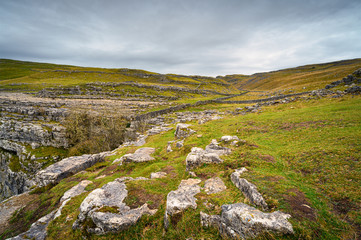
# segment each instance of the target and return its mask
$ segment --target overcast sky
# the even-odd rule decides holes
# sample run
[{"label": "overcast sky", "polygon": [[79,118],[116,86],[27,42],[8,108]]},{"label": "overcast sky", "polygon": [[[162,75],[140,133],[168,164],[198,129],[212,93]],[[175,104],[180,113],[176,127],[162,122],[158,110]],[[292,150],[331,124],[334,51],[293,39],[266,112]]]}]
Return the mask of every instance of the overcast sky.
[{"label": "overcast sky", "polygon": [[55,0],[0,0],[0,58],[111,68],[134,68],[163,73],[195,74],[212,76],[238,73],[243,74],[274,70],[301,65],[361,57],[361,0],[198,0]]}]

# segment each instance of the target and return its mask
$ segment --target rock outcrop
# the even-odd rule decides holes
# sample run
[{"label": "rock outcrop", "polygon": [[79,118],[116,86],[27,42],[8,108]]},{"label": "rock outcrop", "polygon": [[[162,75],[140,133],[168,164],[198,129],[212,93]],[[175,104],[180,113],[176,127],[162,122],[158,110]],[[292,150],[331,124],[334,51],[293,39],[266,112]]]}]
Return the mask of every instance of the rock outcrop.
[{"label": "rock outcrop", "polygon": [[226,190],[226,187],[223,181],[218,177],[214,177],[207,180],[205,182],[204,188],[206,193],[209,194],[218,193],[223,191]]},{"label": "rock outcrop", "polygon": [[89,194],[80,205],[78,218],[73,225],[73,228],[83,228],[83,224],[85,220],[92,221],[94,227],[88,227],[86,231],[97,234],[104,234],[108,232],[118,232],[128,228],[133,225],[145,214],[153,215],[158,210],[153,210],[149,209],[147,204],[135,209],[131,209],[122,201],[127,197],[128,193],[124,182],[125,178],[122,178],[106,184],[101,188],[96,189]]},{"label": "rock outcrop", "polygon": [[163,178],[166,177],[167,173],[165,172],[154,172],[153,174],[152,172],[150,178],[153,179]]},{"label": "rock outcrop", "polygon": [[228,154],[232,151],[230,149],[225,147],[219,146],[217,141],[214,138],[211,143],[211,144],[207,145],[204,151],[202,148],[194,147],[192,148],[190,153],[187,155],[186,160],[186,170],[189,171],[192,169],[197,167],[204,163],[208,164],[215,163],[220,163],[224,161],[219,157],[221,155]]},{"label": "rock outcrop", "polygon": [[217,228],[223,237],[235,239],[248,239],[257,237],[260,234],[266,232],[272,232],[280,234],[293,234],[293,226],[286,220],[292,216],[278,211],[271,213],[265,213],[243,203],[235,203],[237,204],[223,205],[221,215],[209,215],[201,212],[201,225],[204,227],[208,227],[212,226]]},{"label": "rock outcrop", "polygon": [[52,211],[52,212],[41,218],[31,225],[30,229],[27,231],[19,235],[12,238],[6,239],[9,240],[24,240],[28,239],[43,240],[45,239],[47,235],[47,231],[46,231],[48,224],[52,221],[55,214],[55,211]]},{"label": "rock outcrop", "polygon": [[71,200],[71,198],[79,195],[86,191],[85,189],[88,185],[92,183],[91,181],[87,180],[83,180],[78,184],[70,189],[71,190],[66,191],[60,200],[61,204],[62,203],[58,210],[56,212],[54,216],[54,219],[60,216],[63,208],[66,204],[67,202]]},{"label": "rock outcrop", "polygon": [[120,163],[120,164],[124,163],[135,162],[145,162],[154,160],[156,158],[149,156],[155,152],[155,148],[145,147],[143,148],[138,149],[132,154],[126,154],[124,155],[120,158],[113,161],[113,163],[121,162]]},{"label": "rock outcrop", "polygon": [[202,181],[198,179],[191,179],[191,178],[186,180],[182,180],[177,190],[172,191],[168,193],[167,197],[166,208],[164,219],[164,223],[165,229],[169,229],[170,219],[176,215],[180,213],[186,209],[190,207],[196,210],[197,206],[195,195],[200,192],[201,188],[198,184]]},{"label": "rock outcrop", "polygon": [[91,155],[87,154],[85,155],[66,158],[38,172],[35,177],[35,180],[39,187],[48,185],[49,184],[56,184],[61,180],[72,175],[88,168],[92,166],[98,162],[104,161],[105,157],[111,154],[108,152],[105,152]]},{"label": "rock outcrop", "polygon": [[231,174],[231,179],[232,181],[236,186],[252,204],[262,207],[263,210],[268,210],[268,206],[261,194],[258,191],[256,186],[245,179],[240,177],[240,175],[246,171],[248,170],[246,168],[242,168],[240,169],[235,170],[235,172]]},{"label": "rock outcrop", "polygon": [[188,127],[192,125],[179,123],[178,125],[177,123],[175,134],[176,139],[182,139],[188,137],[194,133],[196,132]]}]

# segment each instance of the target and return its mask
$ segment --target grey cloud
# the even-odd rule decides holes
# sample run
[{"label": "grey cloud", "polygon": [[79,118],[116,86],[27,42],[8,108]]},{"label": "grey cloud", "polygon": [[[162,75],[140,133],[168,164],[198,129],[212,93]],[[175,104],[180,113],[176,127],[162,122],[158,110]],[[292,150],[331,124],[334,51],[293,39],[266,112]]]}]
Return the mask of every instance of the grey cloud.
[{"label": "grey cloud", "polygon": [[82,0],[43,1],[39,0],[0,1],[0,57],[24,60],[38,60],[86,66],[140,68],[156,72],[211,75],[220,75],[236,73],[252,73],[256,71],[264,71],[310,63],[337,60],[341,58],[353,58],[361,56],[361,32],[360,28],[361,22],[359,12],[361,5],[360,1],[324,0],[315,1],[277,0],[273,1],[261,0],[252,1],[248,0],[200,0],[196,1],[186,0],[179,1],[171,0],[122,0],[118,1]]}]

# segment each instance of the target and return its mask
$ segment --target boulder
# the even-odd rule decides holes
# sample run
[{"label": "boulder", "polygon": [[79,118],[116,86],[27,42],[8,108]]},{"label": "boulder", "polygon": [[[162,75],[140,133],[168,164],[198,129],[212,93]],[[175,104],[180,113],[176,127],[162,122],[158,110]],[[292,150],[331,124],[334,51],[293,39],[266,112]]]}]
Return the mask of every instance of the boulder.
[{"label": "boulder", "polygon": [[226,135],[228,136],[222,136],[221,139],[222,142],[239,141],[239,138],[236,136],[230,136]]},{"label": "boulder", "polygon": [[186,170],[188,171],[201,165],[205,163],[207,164],[216,163],[220,163],[224,161],[219,157],[220,156],[216,153],[209,153],[202,149],[203,148],[194,147],[190,150],[192,151],[187,155],[186,160]]},{"label": "boulder", "polygon": [[60,216],[63,208],[66,204],[71,198],[79,195],[85,192],[85,188],[90,184],[92,183],[91,181],[87,180],[83,180],[78,184],[67,191],[64,194],[60,200],[61,204],[62,203],[58,210],[56,212],[54,216],[54,219]]},{"label": "boulder", "polygon": [[222,236],[226,238],[237,239],[248,239],[257,237],[260,234],[267,232],[273,232],[279,234],[293,234],[293,226],[286,220],[292,216],[278,211],[271,213],[265,213],[243,203],[235,203],[237,204],[223,205],[221,215],[210,215],[200,212],[201,224],[204,227],[212,226],[217,228]]},{"label": "boulder", "polygon": [[149,209],[147,204],[133,210],[122,201],[129,195],[124,182],[126,179],[135,180],[131,178],[120,178],[108,183],[101,188],[96,189],[89,194],[81,204],[79,209],[80,213],[73,225],[73,229],[79,228],[83,228],[83,223],[88,220],[93,222],[93,227],[87,227],[87,232],[98,234],[104,234],[108,232],[118,232],[126,229],[133,225],[145,214],[153,215],[158,210],[153,210]]},{"label": "boulder", "polygon": [[232,181],[236,186],[252,204],[262,207],[263,210],[268,210],[268,206],[261,194],[258,191],[256,186],[245,179],[240,177],[240,175],[246,171],[248,170],[246,168],[242,168],[240,169],[235,170],[235,172],[231,174],[231,179]]},{"label": "boulder", "polygon": [[170,218],[190,207],[196,210],[197,206],[195,195],[200,192],[201,188],[198,184],[202,181],[198,179],[193,179],[191,178],[186,180],[182,180],[177,190],[172,191],[168,193],[167,198],[165,215],[164,220],[165,229],[168,229],[170,221]]},{"label": "boulder", "polygon": [[193,134],[194,132],[195,134],[195,131],[187,127],[191,126],[188,124],[184,124],[180,123],[178,124],[177,124],[175,133],[175,137],[178,139],[180,139],[185,138]]},{"label": "boulder", "polygon": [[152,172],[150,178],[153,179],[162,178],[166,177],[167,173],[165,172],[154,172],[153,174]]},{"label": "boulder", "polygon": [[219,145],[216,139],[213,139],[210,144],[206,146],[205,151],[208,153],[216,153],[218,155],[226,155],[231,153],[231,149],[230,149],[226,147],[219,146]]},{"label": "boulder", "polygon": [[209,179],[205,181],[205,183],[204,188],[207,194],[211,194],[221,192],[227,189],[223,181],[218,177],[214,177],[214,178]]},{"label": "boulder", "polygon": [[120,158],[113,161],[113,163],[115,163],[120,162],[122,165],[123,161],[124,163],[135,162],[145,162],[154,160],[154,158],[149,155],[152,154],[155,152],[155,148],[145,147],[143,148],[138,149],[132,154],[126,154],[124,155]]},{"label": "boulder", "polygon": [[99,162],[104,161],[105,157],[111,154],[108,152],[105,152],[91,155],[87,154],[85,155],[66,158],[56,163],[49,166],[43,170],[39,171],[35,176],[35,180],[39,187],[45,186],[49,184],[56,184],[61,180],[72,175],[88,168]]},{"label": "boulder", "polygon": [[176,142],[176,147],[178,148],[182,148],[184,144],[184,140],[181,140]]}]

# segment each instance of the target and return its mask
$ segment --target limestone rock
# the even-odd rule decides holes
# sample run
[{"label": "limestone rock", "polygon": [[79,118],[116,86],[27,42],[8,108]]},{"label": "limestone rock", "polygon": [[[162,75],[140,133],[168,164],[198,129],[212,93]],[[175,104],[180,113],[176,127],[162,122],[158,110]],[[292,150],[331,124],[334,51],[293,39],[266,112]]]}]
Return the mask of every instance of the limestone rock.
[{"label": "limestone rock", "polygon": [[184,144],[184,140],[180,140],[182,141],[177,141],[176,144],[177,149],[178,148],[182,148]]},{"label": "limestone rock", "polygon": [[110,154],[109,152],[104,152],[98,154],[77,156],[73,157],[66,158],[56,163],[49,166],[43,170],[40,171],[36,174],[35,179],[39,187],[45,186],[51,183],[54,184],[67,177],[86,169],[92,166],[98,162],[104,161],[104,158]]},{"label": "limestone rock", "polygon": [[143,148],[138,149],[132,154],[126,154],[120,158],[113,161],[113,163],[119,162],[121,163],[138,162],[142,162],[151,161],[155,159],[149,155],[152,154],[155,152],[155,148],[145,147]]},{"label": "limestone rock", "polygon": [[209,179],[205,181],[205,183],[204,188],[207,193],[207,194],[211,194],[221,192],[227,189],[223,181],[218,177],[214,177],[214,178]]},{"label": "limestone rock", "polygon": [[194,132],[195,134],[195,131],[187,127],[191,126],[188,124],[184,124],[180,123],[178,124],[177,124],[175,133],[175,137],[178,139],[180,139],[185,138],[193,134]]},{"label": "limestone rock", "polygon": [[173,151],[171,145],[173,141],[169,141],[167,147],[167,153],[172,152]]},{"label": "limestone rock", "polygon": [[200,180],[191,178],[186,180],[182,180],[177,190],[172,191],[168,193],[167,198],[165,215],[164,220],[165,229],[168,229],[170,220],[170,216],[171,217],[181,212],[190,207],[196,210],[197,206],[195,195],[200,192],[200,186],[197,185],[202,181]]},{"label": "limestone rock", "polygon": [[258,235],[265,232],[274,232],[280,234],[293,234],[293,226],[286,220],[292,216],[278,211],[271,213],[265,213],[243,203],[235,203],[237,204],[223,205],[222,208],[221,216],[215,215],[211,216],[201,212],[201,225],[205,227],[212,226],[218,228],[221,235],[234,239],[247,239],[254,238]]},{"label": "limestone rock", "polygon": [[151,173],[151,174],[150,178],[153,179],[162,178],[166,177],[167,173],[163,172],[154,172],[156,173]]},{"label": "limestone rock", "polygon": [[235,170],[235,172],[231,174],[231,178],[232,182],[236,185],[237,188],[239,188],[246,198],[254,205],[262,207],[263,210],[268,210],[268,206],[261,194],[258,191],[256,186],[245,179],[239,176],[248,169],[244,168],[240,168],[242,169]]},{"label": "limestone rock", "polygon": [[28,239],[43,240],[46,238],[47,234],[47,227],[51,220],[52,222],[53,218],[55,211],[54,211],[52,212],[36,221],[36,222],[32,224],[29,230],[19,235],[12,238],[7,239],[10,240],[23,240]]},{"label": "limestone rock", "polygon": [[188,171],[199,166],[204,163],[208,164],[215,163],[220,163],[224,161],[219,157],[220,156],[216,153],[209,153],[201,148],[195,147],[194,146],[191,150],[191,152],[187,155],[186,160],[186,170]]},{"label": "limestone rock", "polygon": [[219,146],[219,145],[216,139],[213,139],[210,144],[206,146],[205,151],[208,153],[216,153],[218,155],[226,155],[231,153],[231,149],[230,149],[226,147]]},{"label": "limestone rock", "polygon": [[226,135],[228,136],[222,136],[221,139],[222,142],[239,141],[239,138],[236,136],[230,136]]},{"label": "limestone rock", "polygon": [[[87,219],[91,220],[95,226],[91,228],[86,229],[88,232],[98,234],[104,234],[108,232],[119,232],[133,225],[145,214],[149,214],[153,215],[157,210],[150,210],[147,204],[135,209],[132,209],[123,202],[128,194],[124,181],[127,179],[134,180],[134,179],[125,177],[106,184],[101,188],[96,189],[89,194],[80,205],[78,219],[73,223],[73,228],[83,228],[82,224]],[[116,212],[107,211],[106,207],[111,208]]]},{"label": "limestone rock", "polygon": [[56,212],[54,216],[54,219],[60,216],[63,208],[66,204],[71,198],[79,195],[85,192],[85,188],[90,184],[92,183],[91,181],[87,180],[83,180],[78,184],[67,191],[64,194],[60,200],[61,204],[62,203],[58,210]]}]

